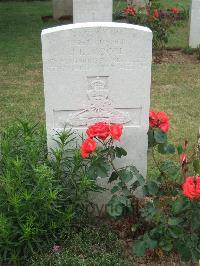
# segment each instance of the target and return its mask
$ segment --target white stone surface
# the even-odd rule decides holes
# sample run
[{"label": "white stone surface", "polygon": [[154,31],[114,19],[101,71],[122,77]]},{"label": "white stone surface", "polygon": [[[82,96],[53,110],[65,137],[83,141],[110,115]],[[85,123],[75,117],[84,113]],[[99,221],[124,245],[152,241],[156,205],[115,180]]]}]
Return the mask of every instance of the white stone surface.
[{"label": "white stone surface", "polygon": [[[134,164],[145,176],[147,168],[147,134],[149,122],[148,118],[150,102],[151,68],[152,54],[152,32],[147,28],[130,24],[116,23],[83,23],[52,28],[42,31],[43,70],[44,78],[46,121],[49,148],[54,146],[52,138],[57,130],[62,130],[66,125],[66,128],[72,128],[79,133],[85,132],[87,126],[97,121],[107,121],[115,123],[123,123],[125,130],[120,144],[128,151],[127,159],[117,162],[117,166]],[[94,200],[100,207],[105,204],[110,196],[108,192],[96,196]],[[105,178],[99,181],[104,185],[108,182]]]},{"label": "white stone surface", "polygon": [[193,48],[197,48],[198,45],[200,45],[200,0],[192,0],[190,12],[190,29],[189,42],[189,46]]},{"label": "white stone surface", "polygon": [[147,4],[149,4],[149,0],[127,0],[127,4],[130,5],[134,6],[138,8],[142,7],[146,7]]},{"label": "white stone surface", "polygon": [[112,0],[73,0],[73,21],[74,23],[91,22],[112,22],[112,18],[113,2]]},{"label": "white stone surface", "polygon": [[53,3],[53,15],[54,19],[58,19],[64,16],[73,16],[73,0],[53,0],[52,5]]}]

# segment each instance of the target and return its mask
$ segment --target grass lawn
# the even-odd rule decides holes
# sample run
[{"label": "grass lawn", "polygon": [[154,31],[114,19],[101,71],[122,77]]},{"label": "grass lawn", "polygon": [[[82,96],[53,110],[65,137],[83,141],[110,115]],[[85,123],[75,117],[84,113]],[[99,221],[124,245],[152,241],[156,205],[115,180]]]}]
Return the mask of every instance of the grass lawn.
[{"label": "grass lawn", "polygon": [[119,241],[115,235],[111,233],[109,227],[105,226],[98,226],[98,228],[96,227],[88,229],[89,228],[82,229],[78,232],[74,232],[69,236],[68,236],[64,245],[65,247],[62,251],[62,253],[53,254],[51,251],[38,257],[33,258],[29,265],[30,266],[55,266],[59,265],[66,266],[101,266],[99,265],[107,266],[114,265],[127,266],[131,266],[132,264],[125,260],[122,254],[123,254],[122,247]]}]

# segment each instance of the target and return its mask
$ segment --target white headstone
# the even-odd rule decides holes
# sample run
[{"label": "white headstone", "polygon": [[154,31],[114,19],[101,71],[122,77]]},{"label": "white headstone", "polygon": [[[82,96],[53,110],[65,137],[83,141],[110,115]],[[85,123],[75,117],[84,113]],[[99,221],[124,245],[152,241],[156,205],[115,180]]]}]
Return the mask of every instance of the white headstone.
[{"label": "white headstone", "polygon": [[133,7],[141,8],[145,7],[147,7],[145,6],[149,4],[149,0],[127,0],[127,4],[130,5],[135,6]]},{"label": "white headstone", "polygon": [[111,22],[112,20],[113,1],[111,0],[73,0],[73,22],[75,23],[88,22]]},{"label": "white headstone", "polygon": [[53,17],[54,19],[58,19],[62,17],[69,16],[73,16],[73,0],[53,0]]},{"label": "white headstone", "polygon": [[[128,155],[124,161],[122,160],[118,166],[122,164],[128,165],[133,164],[145,175],[147,168],[147,134],[149,123],[150,89],[151,79],[152,43],[152,33],[148,28],[129,24],[117,23],[83,23],[52,28],[43,30],[42,35],[43,66],[45,95],[46,123],[48,138],[48,148],[55,146],[52,138],[57,130],[62,130],[66,125],[66,128],[71,128],[80,134],[86,130],[87,126],[99,121],[118,123],[123,123],[125,130],[120,144],[127,150]],[[98,205],[105,204],[110,196],[106,191],[103,195],[96,196],[96,201]],[[104,185],[108,183],[105,178],[98,181]]]},{"label": "white headstone", "polygon": [[200,0],[192,0],[190,14],[190,29],[189,42],[189,46],[193,48],[197,48],[198,45],[200,45]]}]

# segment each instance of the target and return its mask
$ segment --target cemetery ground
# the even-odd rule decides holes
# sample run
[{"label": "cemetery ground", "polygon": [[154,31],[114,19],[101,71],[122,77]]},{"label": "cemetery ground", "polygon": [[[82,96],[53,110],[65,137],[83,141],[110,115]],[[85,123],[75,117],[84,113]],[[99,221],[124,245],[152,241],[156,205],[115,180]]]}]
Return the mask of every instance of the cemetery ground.
[{"label": "cemetery ground", "polygon": [[[4,128],[16,120],[17,118],[26,119],[44,124],[44,106],[41,51],[40,34],[42,29],[61,24],[52,20],[45,22],[41,21],[41,17],[51,15],[51,2],[8,2],[6,3],[0,3],[0,84],[1,91],[0,98],[0,129]],[[171,123],[171,128],[169,136],[173,142],[179,144],[187,138],[191,142],[195,140],[197,131],[200,124],[199,108],[200,96],[199,90],[200,84],[200,65],[195,55],[184,54],[181,50],[187,47],[188,29],[188,24],[184,22],[184,26],[175,29],[175,33],[171,35],[167,47],[163,54],[159,53],[152,68],[151,105],[153,109],[165,111],[169,115]],[[36,258],[32,265],[84,265],[80,263],[85,262],[85,265],[129,265],[122,254],[126,253],[121,250],[120,243],[114,234],[112,234],[107,226],[97,224],[94,222],[92,230],[84,229],[74,233],[72,239],[67,239],[65,245],[69,250],[61,255],[57,254],[53,255],[43,255],[38,259]],[[168,0],[166,4],[172,6],[179,1]],[[184,1],[185,6],[189,6],[189,1]],[[151,157],[149,171],[153,171],[151,168]],[[60,260],[62,264],[56,264]],[[124,237],[121,235],[122,243]],[[143,262],[138,260],[138,264]],[[151,265],[155,265],[154,261]],[[179,265],[177,261],[175,265]]]}]

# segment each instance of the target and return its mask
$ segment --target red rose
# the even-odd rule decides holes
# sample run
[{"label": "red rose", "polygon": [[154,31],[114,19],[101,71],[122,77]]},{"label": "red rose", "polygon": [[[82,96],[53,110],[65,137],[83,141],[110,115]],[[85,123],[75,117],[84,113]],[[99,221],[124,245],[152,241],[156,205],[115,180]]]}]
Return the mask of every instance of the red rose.
[{"label": "red rose", "polygon": [[88,128],[86,132],[87,134],[90,138],[97,137],[100,139],[105,140],[109,135],[109,125],[107,123],[103,122],[99,122],[97,123],[96,123]]},{"label": "red rose", "polygon": [[192,177],[186,177],[185,182],[183,185],[183,194],[188,197],[192,199],[195,198],[195,186],[194,179],[196,178]]},{"label": "red rose", "polygon": [[113,139],[118,140],[120,140],[121,134],[122,136],[123,129],[123,125],[119,124],[111,124],[110,127],[110,135]]},{"label": "red rose", "polygon": [[155,113],[154,111],[150,111],[149,116],[149,124],[150,128],[153,128],[158,127],[161,131],[166,133],[169,129],[170,128],[169,119],[165,112],[161,112]]},{"label": "red rose", "polygon": [[196,177],[196,178],[192,176],[190,177],[186,177],[185,182],[183,185],[183,194],[189,198],[192,199],[200,199],[200,177]]},{"label": "red rose", "polygon": [[199,200],[200,198],[200,177],[197,177],[196,180],[196,192],[198,195]]},{"label": "red rose", "polygon": [[179,9],[175,7],[174,7],[172,8],[171,9],[172,13],[178,14],[179,13]]},{"label": "red rose", "polygon": [[153,12],[153,17],[158,18],[159,18],[159,13],[157,9],[156,8]]},{"label": "red rose", "polygon": [[130,15],[135,16],[136,14],[136,10],[133,8],[135,7],[129,6],[128,7],[124,9],[124,12],[126,16]]},{"label": "red rose", "polygon": [[80,149],[81,150],[81,154],[83,158],[85,158],[89,157],[90,153],[94,152],[96,149],[96,143],[93,139],[89,138],[84,141],[83,142]]},{"label": "red rose", "polygon": [[158,121],[158,127],[161,131],[166,133],[167,131],[168,133],[169,127],[170,129],[169,119],[165,112],[159,112],[157,113]]},{"label": "red rose", "polygon": [[153,128],[157,126],[158,120],[157,114],[153,111],[150,111],[149,116],[149,122],[150,128]]}]

